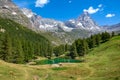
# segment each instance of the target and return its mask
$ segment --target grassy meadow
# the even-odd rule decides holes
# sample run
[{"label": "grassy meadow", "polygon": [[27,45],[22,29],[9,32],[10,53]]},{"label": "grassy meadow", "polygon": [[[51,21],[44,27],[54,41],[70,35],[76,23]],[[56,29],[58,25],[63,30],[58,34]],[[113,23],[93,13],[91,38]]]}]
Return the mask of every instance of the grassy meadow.
[{"label": "grassy meadow", "polygon": [[97,47],[84,57],[84,59],[85,61],[81,63],[63,63],[61,67],[55,67],[52,65],[51,64],[47,65],[23,65],[17,64],[7,63],[1,60],[0,61],[0,80],[120,80],[120,36],[115,36],[117,37],[114,37],[109,41],[100,45],[101,46]]}]

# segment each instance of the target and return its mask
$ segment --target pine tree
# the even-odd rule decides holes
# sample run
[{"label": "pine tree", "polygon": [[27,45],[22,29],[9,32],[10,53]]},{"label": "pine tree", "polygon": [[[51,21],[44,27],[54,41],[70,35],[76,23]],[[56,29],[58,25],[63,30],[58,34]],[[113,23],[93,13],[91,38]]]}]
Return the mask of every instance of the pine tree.
[{"label": "pine tree", "polygon": [[91,47],[94,48],[96,44],[96,40],[95,39],[96,37],[95,36],[91,36]]},{"label": "pine tree", "polygon": [[60,46],[55,47],[53,52],[55,52],[53,53],[57,56],[59,56],[65,53],[65,46],[64,45],[60,45]]},{"label": "pine tree", "polygon": [[100,45],[101,39],[100,34],[97,34],[96,37],[96,45],[99,46]]},{"label": "pine tree", "polygon": [[7,34],[6,33],[4,44],[4,60],[8,62],[12,62],[12,43],[9,35]]},{"label": "pine tree", "polygon": [[16,45],[17,45],[15,49],[15,55],[14,60],[15,58],[15,63],[24,63],[24,57],[23,50],[21,42],[17,39],[16,40]]},{"label": "pine tree", "polygon": [[71,58],[74,59],[78,56],[77,52],[76,45],[74,42],[71,47],[70,54]]},{"label": "pine tree", "polygon": [[81,55],[81,46],[82,48],[81,41],[83,40],[79,39],[74,42],[76,45],[77,52],[80,57]]},{"label": "pine tree", "polygon": [[114,37],[115,36],[115,32],[113,30],[112,32],[112,37]]},{"label": "pine tree", "polygon": [[68,44],[65,44],[65,52],[69,51],[68,50]]},{"label": "pine tree", "polygon": [[4,53],[4,47],[3,43],[5,39],[4,40],[4,36],[0,33],[0,59],[3,59]]},{"label": "pine tree", "polygon": [[96,37],[92,35],[91,36],[91,37],[86,39],[89,47],[89,49],[94,48],[96,45]]},{"label": "pine tree", "polygon": [[102,42],[105,42],[109,40],[111,36],[110,35],[108,32],[104,32],[101,34],[102,38]]},{"label": "pine tree", "polygon": [[83,57],[86,53],[87,54],[89,47],[88,49],[88,45],[85,39],[84,38],[81,42],[81,47],[82,45],[81,50],[81,54]]},{"label": "pine tree", "polygon": [[48,45],[47,57],[50,59],[51,59],[53,51],[52,47],[49,43]]}]

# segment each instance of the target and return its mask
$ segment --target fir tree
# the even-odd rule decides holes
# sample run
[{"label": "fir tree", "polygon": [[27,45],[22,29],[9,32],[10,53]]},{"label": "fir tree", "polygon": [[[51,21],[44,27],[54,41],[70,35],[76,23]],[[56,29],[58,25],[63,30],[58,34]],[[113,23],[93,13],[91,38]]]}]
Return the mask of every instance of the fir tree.
[{"label": "fir tree", "polygon": [[113,30],[112,32],[112,37],[114,37],[115,36],[115,32]]},{"label": "fir tree", "polygon": [[12,44],[9,34],[6,34],[4,42],[4,60],[8,62],[12,62]]},{"label": "fir tree", "polygon": [[74,42],[72,46],[71,45],[70,54],[71,58],[74,59],[78,56],[77,52],[76,45]]},{"label": "fir tree", "polygon": [[97,34],[96,37],[96,45],[99,46],[100,45],[101,39],[100,34]]},{"label": "fir tree", "polygon": [[17,63],[24,63],[24,55],[22,46],[21,42],[17,39],[16,40],[16,46],[17,44],[16,48],[15,52],[16,51],[14,59],[16,60],[14,60],[16,64]]}]

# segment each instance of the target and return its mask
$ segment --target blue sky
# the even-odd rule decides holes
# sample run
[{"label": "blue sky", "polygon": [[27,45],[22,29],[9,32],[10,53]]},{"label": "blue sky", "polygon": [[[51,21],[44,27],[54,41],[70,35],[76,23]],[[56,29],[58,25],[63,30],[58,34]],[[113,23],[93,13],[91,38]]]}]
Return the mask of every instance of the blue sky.
[{"label": "blue sky", "polygon": [[13,2],[21,8],[27,8],[32,10],[32,11],[45,18],[51,18],[56,20],[65,21],[71,19],[75,19],[83,13],[84,11],[89,13],[94,20],[100,25],[108,25],[115,24],[120,22],[120,0],[13,0]]}]

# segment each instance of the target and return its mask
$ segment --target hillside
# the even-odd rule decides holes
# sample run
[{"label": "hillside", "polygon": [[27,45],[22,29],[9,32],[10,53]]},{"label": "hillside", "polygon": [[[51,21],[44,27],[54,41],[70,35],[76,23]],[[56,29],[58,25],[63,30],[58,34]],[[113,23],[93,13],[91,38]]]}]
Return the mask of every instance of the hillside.
[{"label": "hillside", "polygon": [[84,57],[85,61],[86,62],[80,63],[71,63],[63,64],[63,66],[57,68],[50,65],[38,65],[34,66],[26,65],[19,65],[3,62],[5,61],[0,61],[0,79],[3,80],[39,80],[37,79],[46,80],[120,80],[120,45],[120,36],[115,36],[117,37],[114,37],[109,41],[105,43],[104,43],[98,47],[97,47]]},{"label": "hillside", "polygon": [[12,20],[0,18],[0,58],[8,62],[20,63],[23,62],[21,63],[27,62],[32,59],[36,56],[43,56],[45,57],[49,55],[50,57],[51,46],[50,48],[51,44],[50,41],[44,37],[37,33],[13,21]]}]

